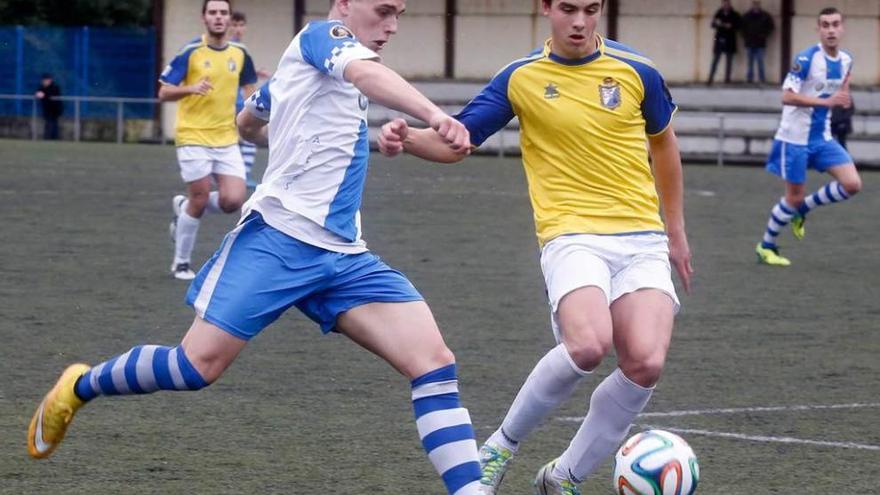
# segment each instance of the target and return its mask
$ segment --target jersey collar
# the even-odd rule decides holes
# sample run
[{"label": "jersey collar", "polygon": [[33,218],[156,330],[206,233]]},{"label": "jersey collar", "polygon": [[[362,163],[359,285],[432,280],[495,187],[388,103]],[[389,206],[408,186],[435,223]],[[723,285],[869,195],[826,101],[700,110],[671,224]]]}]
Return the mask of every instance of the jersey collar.
[{"label": "jersey collar", "polygon": [[577,66],[589,63],[603,55],[605,50],[605,41],[603,37],[597,34],[596,35],[598,42],[598,50],[588,56],[578,59],[568,59],[555,54],[552,51],[552,38],[545,41],[543,52],[544,56],[557,63],[569,66]]},{"label": "jersey collar", "polygon": [[208,42],[208,38],[206,34],[202,34],[201,37],[201,41],[204,46],[212,50],[216,51],[221,52],[227,49],[229,45],[229,40],[227,40],[227,42],[222,48],[218,48],[211,46]]}]

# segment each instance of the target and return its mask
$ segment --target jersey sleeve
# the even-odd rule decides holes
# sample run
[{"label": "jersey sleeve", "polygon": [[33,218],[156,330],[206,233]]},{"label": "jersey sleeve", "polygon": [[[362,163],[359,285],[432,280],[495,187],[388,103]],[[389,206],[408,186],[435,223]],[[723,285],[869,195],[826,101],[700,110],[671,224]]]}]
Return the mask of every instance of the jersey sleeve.
[{"label": "jersey sleeve", "polygon": [[379,60],[379,56],[374,52],[361,44],[347,27],[338,22],[317,22],[309,25],[302,33],[300,39],[300,47],[304,61],[323,73],[340,80],[344,80],[344,72],[347,65],[354,60]]},{"label": "jersey sleeve", "polygon": [[239,85],[242,86],[254,84],[258,83],[258,78],[253,60],[252,58],[246,50],[244,50],[244,61],[242,70],[239,77]]},{"label": "jersey sleeve", "polygon": [[514,118],[515,114],[508,96],[508,87],[511,74],[515,68],[508,67],[497,74],[481,92],[458,113],[454,117],[466,126],[470,134],[471,142],[474,146],[480,146],[492,135],[502,129]]},{"label": "jersey sleeve", "polygon": [[645,93],[641,108],[646,124],[646,134],[651,135],[660,134],[668,127],[677,108],[674,102],[670,92],[660,72],[652,67],[650,70],[646,70],[643,76],[643,81]]},{"label": "jersey sleeve", "polygon": [[269,121],[271,112],[271,104],[270,81],[269,80],[249,97],[245,103],[245,108],[256,117],[264,121]]},{"label": "jersey sleeve", "polygon": [[174,85],[178,85],[186,79],[189,62],[189,58],[195,48],[191,49],[185,49],[178,54],[166,67],[160,75],[159,81],[165,84]]},{"label": "jersey sleeve", "polygon": [[801,53],[796,56],[793,62],[792,66],[785,79],[783,85],[783,90],[790,90],[794,92],[800,92],[804,82],[809,75],[811,58],[808,54]]}]

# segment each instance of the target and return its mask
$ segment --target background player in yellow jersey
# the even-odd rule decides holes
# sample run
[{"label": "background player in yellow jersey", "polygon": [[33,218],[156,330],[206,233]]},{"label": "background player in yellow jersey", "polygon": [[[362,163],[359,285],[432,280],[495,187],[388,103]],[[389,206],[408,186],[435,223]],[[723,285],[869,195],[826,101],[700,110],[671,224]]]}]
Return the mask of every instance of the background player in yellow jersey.
[{"label": "background player in yellow jersey", "polygon": [[[231,5],[227,0],[204,0],[202,10],[206,33],[184,47],[165,69],[160,77],[159,99],[163,101],[178,101],[176,136],[177,154],[182,178],[187,184],[187,196],[178,195],[173,198],[174,218],[171,225],[171,233],[175,243],[175,253],[171,271],[175,279],[190,280],[196,277],[190,266],[192,253],[202,215],[206,212],[219,213],[234,213],[241,207],[246,194],[244,165],[238,145],[238,136],[235,124],[236,101],[240,86],[248,97],[254,91],[257,78],[253,63],[243,45],[228,40]],[[216,182],[218,191],[211,192],[212,182]]]},{"label": "background player in yellow jersey", "polygon": [[[618,355],[618,368],[594,389],[585,421],[560,457],[541,468],[535,481],[538,494],[579,494],[577,485],[592,473],[620,444],[635,417],[644,409],[660,376],[671,339],[674,316],[679,304],[671,278],[670,260],[688,291],[691,277],[690,252],[684,226],[682,171],[677,141],[670,124],[675,108],[661,75],[650,61],[627,47],[595,34],[603,6],[599,0],[543,0],[544,13],[551,22],[552,36],[543,49],[502,69],[482,92],[457,115],[470,131],[472,143],[477,147],[516,116],[520,119],[522,152],[541,250],[541,261],[551,308],[552,325],[558,344],[539,361],[520,390],[501,425],[481,448],[483,493],[495,493],[521,442],[552,410],[571,396],[581,378],[590,376],[613,345]],[[410,130],[404,120],[395,120],[383,127],[379,149],[391,156],[403,150],[430,160],[445,162],[461,160],[432,130]]]}]

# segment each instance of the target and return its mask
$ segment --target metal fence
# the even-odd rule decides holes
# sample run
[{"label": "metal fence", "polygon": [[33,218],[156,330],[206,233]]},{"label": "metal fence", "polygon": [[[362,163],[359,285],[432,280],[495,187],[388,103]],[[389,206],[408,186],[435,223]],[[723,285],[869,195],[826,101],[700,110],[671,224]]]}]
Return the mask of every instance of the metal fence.
[{"label": "metal fence", "polygon": [[[160,101],[155,98],[98,97],[63,96],[54,98],[72,104],[74,111],[73,123],[74,129],[74,141],[82,141],[82,124],[84,115],[82,111],[84,104],[91,103],[109,104],[115,107],[115,128],[116,142],[121,144],[124,140],[126,113],[126,105],[148,105],[152,116],[152,110]],[[25,106],[29,100],[30,110],[28,114],[30,118],[30,138],[35,141],[39,135],[38,131],[39,115],[38,109],[40,100],[32,95],[16,95],[0,94],[0,101],[13,101]],[[160,129],[159,137],[163,144],[166,140],[164,134]]]},{"label": "metal fence", "polygon": [[[157,76],[157,48],[155,28],[50,27],[44,26],[0,26],[0,94],[22,95],[36,91],[43,73],[50,73],[65,95],[80,97],[100,97],[149,98],[156,94]],[[13,116],[27,116],[30,110],[26,101],[17,100],[6,102],[0,101],[0,115]],[[88,105],[89,100],[81,100],[80,113],[91,117],[112,118],[115,108],[101,105]],[[142,118],[155,117],[155,107],[145,106],[130,112]],[[67,104],[65,110],[69,113],[72,109]]]}]

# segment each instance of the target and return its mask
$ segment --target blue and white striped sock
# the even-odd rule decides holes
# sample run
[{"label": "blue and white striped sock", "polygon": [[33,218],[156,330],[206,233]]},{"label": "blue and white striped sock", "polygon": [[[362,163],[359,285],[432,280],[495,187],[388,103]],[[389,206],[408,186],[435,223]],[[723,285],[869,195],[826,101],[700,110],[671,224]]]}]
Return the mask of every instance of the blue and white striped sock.
[{"label": "blue and white striped sock", "polygon": [[804,202],[798,210],[798,212],[802,217],[819,206],[845,201],[851,197],[838,181],[832,181],[805,198]]},{"label": "blue and white striped sock", "polygon": [[476,441],[468,411],[460,405],[455,363],[420,376],[412,381],[412,397],[419,435],[430,460],[442,478],[449,494],[460,495],[479,494],[481,472]]},{"label": "blue and white striped sock", "polygon": [[772,208],[762,242],[762,247],[772,249],[776,249],[776,240],[780,233],[782,228],[789,223],[796,213],[796,210],[792,207],[783,198]]},{"label": "blue and white striped sock", "polygon": [[190,362],[180,346],[172,348],[153,345],[136,346],[126,353],[109,360],[94,367],[83,375],[77,382],[75,392],[85,402],[101,395],[123,395],[152,393],[158,390],[198,390],[209,385]]},{"label": "blue and white striped sock", "polygon": [[240,141],[239,145],[241,154],[245,165],[247,179],[252,179],[252,169],[255,162],[257,147],[252,143],[245,141]]}]

